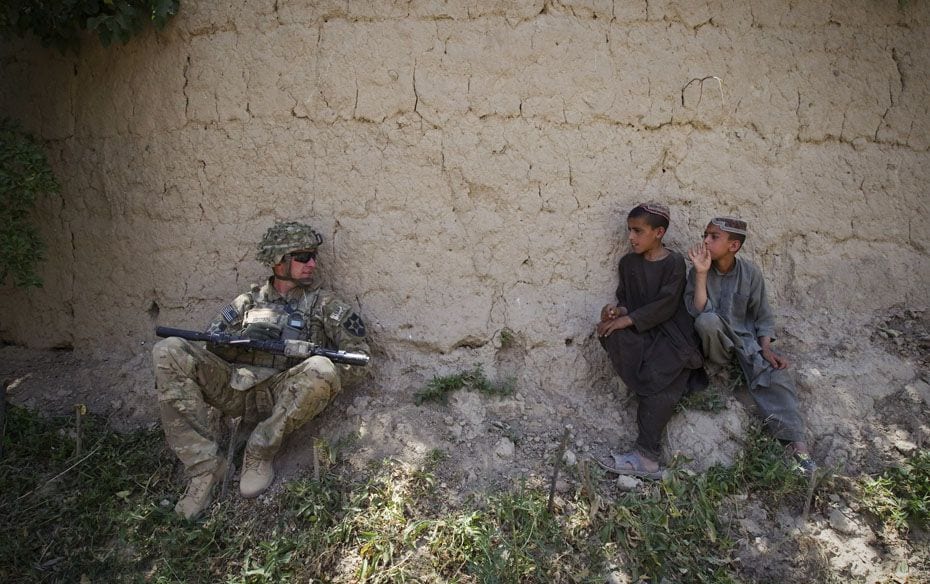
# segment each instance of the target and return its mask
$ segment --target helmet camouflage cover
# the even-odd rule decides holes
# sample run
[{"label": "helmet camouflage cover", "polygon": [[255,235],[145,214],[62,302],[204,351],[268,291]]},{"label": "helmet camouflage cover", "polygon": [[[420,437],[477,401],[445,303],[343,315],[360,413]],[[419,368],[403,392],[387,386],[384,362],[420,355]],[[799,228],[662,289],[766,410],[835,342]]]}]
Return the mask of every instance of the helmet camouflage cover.
[{"label": "helmet camouflage cover", "polygon": [[277,222],[266,231],[259,244],[256,259],[265,265],[272,266],[282,261],[286,254],[293,251],[315,251],[322,242],[322,236],[308,225],[296,222]]}]

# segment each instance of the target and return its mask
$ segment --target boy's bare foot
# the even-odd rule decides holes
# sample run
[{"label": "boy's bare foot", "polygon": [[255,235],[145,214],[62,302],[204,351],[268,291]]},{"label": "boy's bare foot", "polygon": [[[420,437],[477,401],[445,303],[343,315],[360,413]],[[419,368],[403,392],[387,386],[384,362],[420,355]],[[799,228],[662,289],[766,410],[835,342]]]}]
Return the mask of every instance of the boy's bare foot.
[{"label": "boy's bare foot", "polygon": [[786,452],[791,455],[809,455],[810,453],[809,449],[806,442],[800,441],[794,441],[796,442],[791,442],[786,445]]}]

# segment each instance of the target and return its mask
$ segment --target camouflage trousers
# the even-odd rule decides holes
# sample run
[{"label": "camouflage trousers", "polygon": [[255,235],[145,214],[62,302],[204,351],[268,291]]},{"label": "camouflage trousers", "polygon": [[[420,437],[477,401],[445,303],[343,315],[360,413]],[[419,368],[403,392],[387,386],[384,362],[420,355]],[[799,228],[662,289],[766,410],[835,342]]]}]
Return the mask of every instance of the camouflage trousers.
[{"label": "camouflage trousers", "polygon": [[214,470],[220,463],[220,449],[210,423],[210,405],[230,417],[242,417],[245,424],[256,424],[248,439],[247,450],[260,458],[273,458],[279,449],[284,437],[320,413],[341,389],[339,374],[330,359],[317,356],[309,358],[291,368],[273,375],[246,390],[237,390],[229,386],[235,366],[199,346],[177,337],[160,340],[153,348],[153,355],[160,416],[168,444],[185,466],[190,477]]}]

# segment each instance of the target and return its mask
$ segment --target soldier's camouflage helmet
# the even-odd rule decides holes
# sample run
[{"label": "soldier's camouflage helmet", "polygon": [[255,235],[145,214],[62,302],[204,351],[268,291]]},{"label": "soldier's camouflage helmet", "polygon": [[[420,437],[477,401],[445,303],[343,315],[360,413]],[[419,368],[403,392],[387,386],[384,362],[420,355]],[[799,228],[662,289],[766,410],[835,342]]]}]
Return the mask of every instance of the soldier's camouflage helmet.
[{"label": "soldier's camouflage helmet", "polygon": [[322,242],[322,236],[308,225],[296,222],[278,222],[267,230],[259,244],[256,259],[267,266],[272,266],[281,262],[286,254],[293,251],[315,251]]}]

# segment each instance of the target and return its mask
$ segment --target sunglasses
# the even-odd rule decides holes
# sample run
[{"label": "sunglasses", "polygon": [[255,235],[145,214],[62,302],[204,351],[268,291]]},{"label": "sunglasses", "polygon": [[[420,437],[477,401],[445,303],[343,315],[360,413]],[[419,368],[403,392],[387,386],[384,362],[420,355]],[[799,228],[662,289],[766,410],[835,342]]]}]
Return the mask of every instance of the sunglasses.
[{"label": "sunglasses", "polygon": [[300,252],[288,254],[290,258],[300,263],[307,263],[312,260],[316,261],[317,255],[317,251],[305,251],[304,252]]}]

